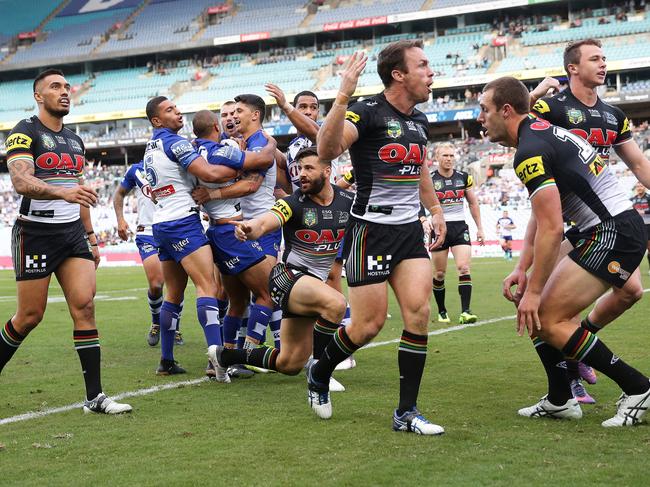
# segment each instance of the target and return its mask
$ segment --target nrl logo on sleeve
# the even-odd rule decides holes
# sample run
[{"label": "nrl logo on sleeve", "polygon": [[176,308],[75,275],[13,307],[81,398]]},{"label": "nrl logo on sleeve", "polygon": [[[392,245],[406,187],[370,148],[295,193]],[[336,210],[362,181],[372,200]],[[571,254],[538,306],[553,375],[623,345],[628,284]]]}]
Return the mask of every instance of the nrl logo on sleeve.
[{"label": "nrl logo on sleeve", "polygon": [[402,134],[402,128],[401,123],[397,120],[391,119],[386,122],[387,131],[387,135],[392,138],[395,139],[399,138]]},{"label": "nrl logo on sleeve", "polygon": [[583,112],[581,110],[572,108],[567,110],[567,113],[568,121],[573,124],[579,124],[585,121],[585,116]]},{"label": "nrl logo on sleeve", "polygon": [[44,147],[51,150],[55,148],[56,144],[52,137],[48,134],[46,133],[42,133],[41,136],[41,141]]},{"label": "nrl logo on sleeve", "polygon": [[307,227],[311,227],[317,224],[318,222],[316,210],[315,208],[305,208],[303,215],[303,224]]},{"label": "nrl logo on sleeve", "polygon": [[74,150],[78,152],[83,152],[83,150],[81,146],[77,140],[73,139],[68,139],[69,144],[73,149]]}]

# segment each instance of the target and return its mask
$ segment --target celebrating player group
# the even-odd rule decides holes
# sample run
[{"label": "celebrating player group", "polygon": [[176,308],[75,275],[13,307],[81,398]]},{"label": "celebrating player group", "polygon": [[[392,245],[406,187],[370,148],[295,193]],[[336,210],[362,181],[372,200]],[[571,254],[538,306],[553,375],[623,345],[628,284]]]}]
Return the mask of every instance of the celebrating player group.
[{"label": "celebrating player group", "polygon": [[[268,371],[295,375],[305,370],[307,404],[320,419],[334,416],[332,393],[346,389],[333,375],[337,369],[354,365],[353,353],[374,339],[386,324],[390,285],[399,306],[403,325],[397,353],[399,392],[391,417],[394,431],[440,436],[445,428],[428,420],[417,405],[426,361],[432,293],[437,307],[437,322],[453,321],[445,303],[445,276],[450,251],[457,268],[461,326],[478,320],[471,308],[472,283],[470,268],[472,236],[465,217],[465,200],[476,229],[475,241],[483,246],[485,238],[474,176],[455,167],[456,151],[453,143],[438,144],[434,151],[435,166],[427,167],[429,120],[416,106],[430,99],[434,74],[420,40],[403,40],[388,45],[377,55],[377,70],[384,91],[361,101],[352,101],[369,59],[362,51],[351,55],[341,72],[341,84],[329,113],[319,124],[320,101],[315,93],[302,90],[290,104],[281,88],[270,82],[265,88],[298,131],[285,155],[262,127],[267,107],[262,96],[245,93],[222,105],[220,115],[203,109],[192,118],[193,141],[179,135],[185,120],[174,102],[162,96],[151,98],[145,108],[153,133],[140,162],[130,168],[113,198],[120,237],[127,240],[131,231],[123,215],[124,196],[135,189],[138,199],[138,222],[135,235],[147,280],[151,321],[147,336],[148,345],[161,347],[155,374],[165,376],[187,373],[174,357],[174,347],[182,343],[179,327],[188,279],[196,286],[196,316],[206,339],[207,376],[222,384]],[[639,268],[648,247],[647,225],[650,164],[630,135],[630,122],[622,111],[600,100],[595,89],[605,82],[607,62],[599,40],[589,39],[567,45],[563,59],[570,86],[562,91],[556,79],[546,78],[531,93],[517,78],[499,77],[482,88],[479,121],[491,143],[515,148],[513,170],[528,191],[532,210],[519,259],[503,283],[503,295],[517,307],[517,333],[529,335],[548,378],[548,391],[537,404],[519,409],[518,415],[531,418],[581,419],[581,404],[596,402],[581,381],[596,382],[594,369],[610,378],[623,390],[612,416],[601,423],[607,428],[638,425],[650,405],[650,379],[609,349],[597,334],[643,297]],[[63,289],[73,322],[73,340],[81,363],[86,390],[84,412],[119,414],[133,409],[104,395],[100,377],[100,348],[93,303],[99,254],[89,209],[97,202],[97,193],[83,183],[84,141],[62,124],[70,106],[70,86],[61,71],[49,69],[38,75],[33,84],[39,114],[17,124],[7,139],[7,163],[15,190],[23,197],[11,238],[18,299],[15,314],[8,318],[0,333],[0,372],[44,315],[51,274],[55,274]],[[608,157],[613,148],[639,181],[632,201],[609,168]],[[506,259],[511,260],[513,221],[505,211],[497,225]],[[347,151],[353,168],[334,185],[333,162]],[[343,265],[347,282],[347,298],[340,283]],[[595,302],[595,307],[582,320],[580,314]],[[564,221],[573,224],[565,234]]]}]

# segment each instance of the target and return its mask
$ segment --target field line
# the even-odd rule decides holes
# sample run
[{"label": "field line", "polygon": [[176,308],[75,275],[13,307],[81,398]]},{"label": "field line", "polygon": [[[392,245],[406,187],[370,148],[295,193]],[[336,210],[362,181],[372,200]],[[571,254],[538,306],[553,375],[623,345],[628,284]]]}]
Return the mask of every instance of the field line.
[{"label": "field line", "polygon": [[[208,380],[206,377],[199,379],[170,383],[132,391],[120,393],[111,397],[116,400],[147,395],[166,390],[174,389],[199,384]],[[30,420],[53,414],[82,408],[83,404],[81,402],[55,408],[46,409],[36,412],[30,412],[2,419],[0,419],[0,426],[21,421]],[[499,317],[468,324],[458,325],[432,331],[427,334],[430,336],[438,335],[470,328],[479,327],[488,324],[514,319],[517,315],[509,315],[507,316]],[[359,350],[362,350],[397,343],[401,340],[399,339],[377,342],[372,342]],[[645,293],[650,292],[650,288],[642,290]]]},{"label": "field line", "polygon": [[[116,400],[153,394],[161,391],[179,388],[199,384],[208,380],[207,378],[201,378],[197,379],[170,383],[151,387],[138,390],[120,393],[110,397]],[[65,412],[76,409],[80,409],[84,404],[80,402],[64,406],[53,408],[45,409],[41,411],[24,413],[6,418],[0,420],[0,426],[21,421],[30,420],[57,413]],[[428,335],[439,335],[450,332],[459,331],[468,328],[477,327],[506,320],[513,319],[516,315],[511,315],[477,322],[476,323],[459,325],[432,331]],[[371,343],[361,348],[361,350],[389,344],[398,343],[400,339],[395,339],[387,341]]]}]

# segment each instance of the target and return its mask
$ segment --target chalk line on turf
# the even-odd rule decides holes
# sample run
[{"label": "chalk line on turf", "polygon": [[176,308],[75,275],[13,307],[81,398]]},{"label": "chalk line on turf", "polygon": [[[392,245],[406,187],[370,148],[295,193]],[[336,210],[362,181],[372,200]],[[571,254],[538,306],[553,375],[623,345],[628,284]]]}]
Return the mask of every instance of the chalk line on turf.
[{"label": "chalk line on turf", "polygon": [[[195,385],[207,381],[206,377],[192,380],[170,383],[133,391],[121,393],[111,396],[114,400],[120,400],[125,398],[142,396],[166,390]],[[5,424],[34,419],[57,413],[69,411],[75,409],[81,408],[84,404],[80,402],[60,407],[47,409],[35,412],[30,412],[2,419],[0,419],[0,426]],[[439,335],[468,328],[479,327],[485,325],[516,318],[515,314],[481,321],[475,323],[459,325],[431,331],[428,336]],[[399,338],[381,342],[372,342],[361,348],[362,350],[395,343],[399,343]],[[645,293],[650,292],[650,288],[642,290]]]}]

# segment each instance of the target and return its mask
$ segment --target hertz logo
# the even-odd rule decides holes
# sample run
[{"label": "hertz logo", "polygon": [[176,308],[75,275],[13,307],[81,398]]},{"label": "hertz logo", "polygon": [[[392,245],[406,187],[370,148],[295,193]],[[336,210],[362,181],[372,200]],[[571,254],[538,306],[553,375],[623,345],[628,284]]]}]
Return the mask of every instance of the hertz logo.
[{"label": "hertz logo", "polygon": [[535,156],[525,160],[516,166],[515,171],[518,177],[522,182],[523,184],[527,184],[530,181],[536,177],[541,176],[545,174],[542,158],[541,156]]},{"label": "hertz logo", "polygon": [[7,151],[20,148],[25,149],[30,149],[32,142],[32,138],[24,134],[20,133],[15,133],[8,137],[5,143]]},{"label": "hertz logo", "polygon": [[357,124],[360,120],[360,115],[359,115],[354,112],[350,111],[346,111],[346,113],[345,118],[355,124]]}]

